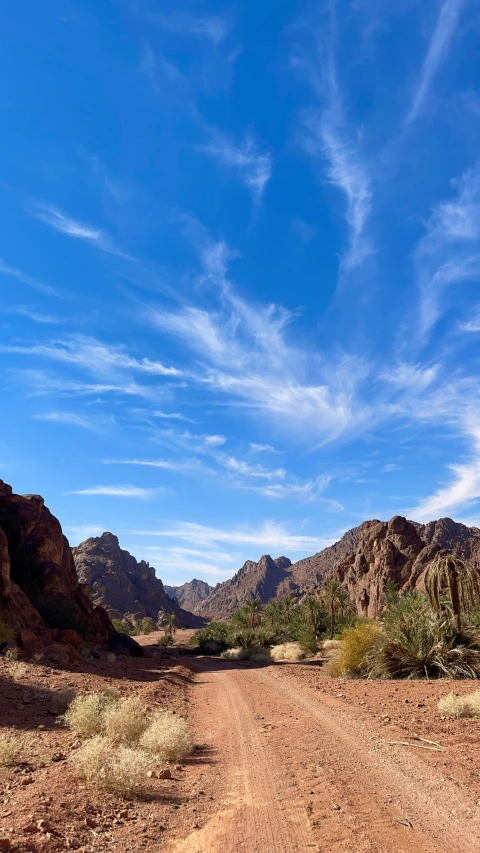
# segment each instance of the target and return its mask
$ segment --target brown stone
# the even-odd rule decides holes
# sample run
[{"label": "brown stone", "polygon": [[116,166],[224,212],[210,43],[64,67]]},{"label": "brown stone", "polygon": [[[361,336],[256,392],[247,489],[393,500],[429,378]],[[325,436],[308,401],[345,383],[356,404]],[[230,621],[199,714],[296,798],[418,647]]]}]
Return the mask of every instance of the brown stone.
[{"label": "brown stone", "polygon": [[169,768],[166,768],[161,771],[159,771],[157,775],[159,779],[170,779],[172,778],[172,774]]}]

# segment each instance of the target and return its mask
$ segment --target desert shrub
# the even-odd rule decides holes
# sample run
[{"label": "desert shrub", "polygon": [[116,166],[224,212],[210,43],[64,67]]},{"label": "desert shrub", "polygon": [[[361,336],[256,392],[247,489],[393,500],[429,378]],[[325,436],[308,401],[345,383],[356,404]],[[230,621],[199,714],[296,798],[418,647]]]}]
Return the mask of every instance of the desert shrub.
[{"label": "desert shrub", "polygon": [[209,644],[215,644],[218,648],[218,653],[228,648],[230,644],[228,640],[229,626],[227,622],[211,622],[210,624],[196,631],[191,640],[192,645],[198,646],[201,652],[209,652]]},{"label": "desert shrub", "polygon": [[244,660],[247,658],[247,654],[246,650],[240,647],[228,649],[221,654],[222,659],[233,660]]},{"label": "desert shrub", "polygon": [[137,627],[140,634],[147,635],[157,630],[157,627],[154,619],[150,617],[144,617],[140,622]]},{"label": "desert shrub", "polygon": [[271,662],[270,650],[268,649],[256,647],[252,647],[246,650],[247,659],[253,662],[260,662],[264,663]]},{"label": "desert shrub", "polygon": [[290,642],[274,646],[270,651],[271,658],[275,661],[287,661],[294,662],[306,658],[306,650],[299,642]]},{"label": "desert shrub", "polygon": [[64,714],[76,697],[77,693],[75,688],[65,688],[63,689],[55,690],[52,694],[51,698],[52,708],[55,714]]},{"label": "desert shrub", "polygon": [[167,634],[157,639],[157,645],[161,647],[169,647],[174,645],[176,641]]},{"label": "desert shrub", "polygon": [[105,709],[103,716],[103,726],[106,737],[114,744],[131,745],[137,744],[148,725],[148,719],[145,705],[136,697],[131,697],[116,701],[110,702],[109,706]]},{"label": "desert shrub", "polygon": [[78,735],[82,737],[91,737],[103,733],[105,722],[105,715],[107,711],[112,705],[116,704],[116,697],[108,694],[106,691],[83,695],[77,696],[71,703],[64,714],[59,719]]},{"label": "desert shrub", "polygon": [[21,749],[23,745],[23,741],[20,735],[15,732],[5,732],[0,734],[0,766],[11,766],[16,764]]},{"label": "desert shrub", "polygon": [[151,754],[162,760],[171,761],[181,761],[192,751],[193,745],[188,726],[184,719],[169,711],[155,711],[152,716],[148,727],[144,732],[140,740],[141,747]]},{"label": "desert shrub", "polygon": [[334,640],[326,639],[322,644],[322,648],[327,651],[333,650],[337,649],[341,647],[341,641],[337,639],[332,639]]},{"label": "desert shrub", "polygon": [[124,620],[116,619],[111,619],[112,623],[116,631],[122,633],[132,636],[137,635],[137,632],[130,623]]},{"label": "desert shrub", "polygon": [[438,709],[442,714],[456,718],[471,718],[480,716],[480,689],[471,693],[459,697],[452,692],[439,700]]},{"label": "desert shrub", "polygon": [[100,736],[96,736],[84,744],[74,755],[74,759],[77,771],[80,776],[88,781],[92,782],[104,790],[127,796],[139,793],[142,789],[150,762],[149,757],[141,751],[124,746],[113,747],[110,741]]},{"label": "desert shrub", "polygon": [[480,633],[473,629],[465,629],[459,632],[454,621],[447,612],[438,613],[434,612],[425,596],[413,591],[404,594],[385,609],[383,616],[383,630],[368,655],[369,677],[382,678],[438,678],[442,677],[459,678],[477,678],[480,674]]},{"label": "desert shrub", "polygon": [[[369,654],[377,641],[382,630],[378,623],[373,622],[360,622],[354,627],[348,628],[343,632],[341,641],[330,660],[325,664],[324,672],[332,677],[363,677],[369,674]],[[330,644],[335,641],[329,641]]]},{"label": "desert shrub", "polygon": [[28,672],[28,668],[26,664],[18,659],[19,654],[17,649],[10,649],[5,653],[5,658],[7,666],[7,670],[9,674],[14,680],[18,680],[24,677]]},{"label": "desert shrub", "polygon": [[14,634],[13,630],[0,619],[0,645],[7,642],[13,640]]}]

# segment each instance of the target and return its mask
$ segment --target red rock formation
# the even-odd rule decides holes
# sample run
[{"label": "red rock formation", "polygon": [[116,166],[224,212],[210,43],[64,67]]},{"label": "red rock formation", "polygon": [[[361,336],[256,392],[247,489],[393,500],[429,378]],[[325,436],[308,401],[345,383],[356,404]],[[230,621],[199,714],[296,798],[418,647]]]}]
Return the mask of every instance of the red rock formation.
[{"label": "red rock formation", "polygon": [[63,536],[60,524],[44,505],[43,498],[37,495],[14,495],[10,486],[0,480],[0,619],[24,636],[26,643],[45,645],[63,637],[63,642],[69,645],[73,635],[62,632],[73,631],[92,641],[106,641],[109,633],[113,628],[106,613],[99,608],[95,608],[89,596],[79,585],[73,559],[67,539]]},{"label": "red rock formation", "polygon": [[290,591],[294,591],[298,588],[290,575],[291,562],[287,557],[281,557],[274,560],[268,555],[263,555],[257,563],[253,561],[247,561],[232,579],[217,585],[209,597],[198,606],[197,612],[209,618],[225,618],[250,599],[257,598],[264,602],[281,594],[285,595]]},{"label": "red rock formation", "polygon": [[127,551],[120,548],[118,539],[113,533],[105,532],[99,537],[91,537],[72,550],[80,581],[90,588],[93,601],[107,610],[111,618],[121,619],[128,614],[136,621],[146,616],[150,616],[156,620],[160,611],[175,614],[177,627],[191,628],[200,627],[205,623],[203,619],[183,609],[166,594],[162,581],[156,576],[155,569],[143,560],[139,562]]}]

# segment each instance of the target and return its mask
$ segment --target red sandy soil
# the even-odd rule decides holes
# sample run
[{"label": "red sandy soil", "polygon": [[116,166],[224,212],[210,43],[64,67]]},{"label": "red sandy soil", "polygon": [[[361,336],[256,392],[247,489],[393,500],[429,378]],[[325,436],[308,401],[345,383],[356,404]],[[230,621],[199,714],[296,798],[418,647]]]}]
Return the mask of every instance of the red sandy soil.
[{"label": "red sandy soil", "polygon": [[[477,688],[477,682],[378,682],[331,680],[322,675],[321,662],[263,665],[206,658],[119,658],[112,664],[103,659],[68,673],[31,665],[27,675],[14,684],[0,663],[0,724],[25,730],[27,758],[32,767],[0,769],[0,836],[7,833],[15,851],[66,850],[74,845],[86,852],[118,848],[173,853],[286,853],[301,850],[392,853],[473,853],[480,850],[480,722],[443,719],[437,709],[438,698],[451,691],[465,693]],[[199,748],[171,780],[149,779],[146,797],[128,802],[75,779],[71,733],[55,725],[49,690],[72,685],[90,691],[104,684],[117,687],[123,695],[137,694],[151,707],[169,707],[189,716]],[[416,748],[412,734],[439,742],[445,751],[437,752]],[[52,832],[43,832],[35,827],[40,819],[48,820]],[[409,740],[415,747],[392,745],[392,740]],[[64,761],[52,762],[55,751],[67,756]],[[24,776],[34,780],[22,786]]]}]

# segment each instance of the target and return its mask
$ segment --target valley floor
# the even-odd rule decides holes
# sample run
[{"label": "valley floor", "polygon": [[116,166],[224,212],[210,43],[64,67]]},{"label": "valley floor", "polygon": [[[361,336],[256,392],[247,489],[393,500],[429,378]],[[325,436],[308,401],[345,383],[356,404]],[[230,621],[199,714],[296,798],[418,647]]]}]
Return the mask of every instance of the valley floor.
[{"label": "valley floor", "polygon": [[[13,852],[78,850],[82,853],[100,853],[117,848],[150,853],[291,853],[301,851],[360,853],[472,853],[480,848],[480,721],[443,719],[437,711],[438,698],[452,690],[462,694],[476,688],[473,682],[378,682],[330,680],[323,676],[318,662],[266,665],[206,658],[157,658],[151,646],[143,659],[119,658],[111,663],[104,657],[69,672],[31,664],[14,680],[4,661],[0,663],[0,727],[12,727],[24,737],[25,765],[0,769],[0,838],[8,837]],[[172,767],[172,779],[148,778],[145,797],[127,803],[116,795],[102,793],[76,778],[74,769],[75,737],[56,723],[55,690],[72,687],[88,692],[109,684],[124,695],[139,695],[149,707],[169,707],[189,717],[198,749],[182,766]],[[439,742],[445,751],[435,752],[417,747],[426,743],[410,739],[415,735]],[[410,741],[412,747],[391,744],[393,740]]]}]

